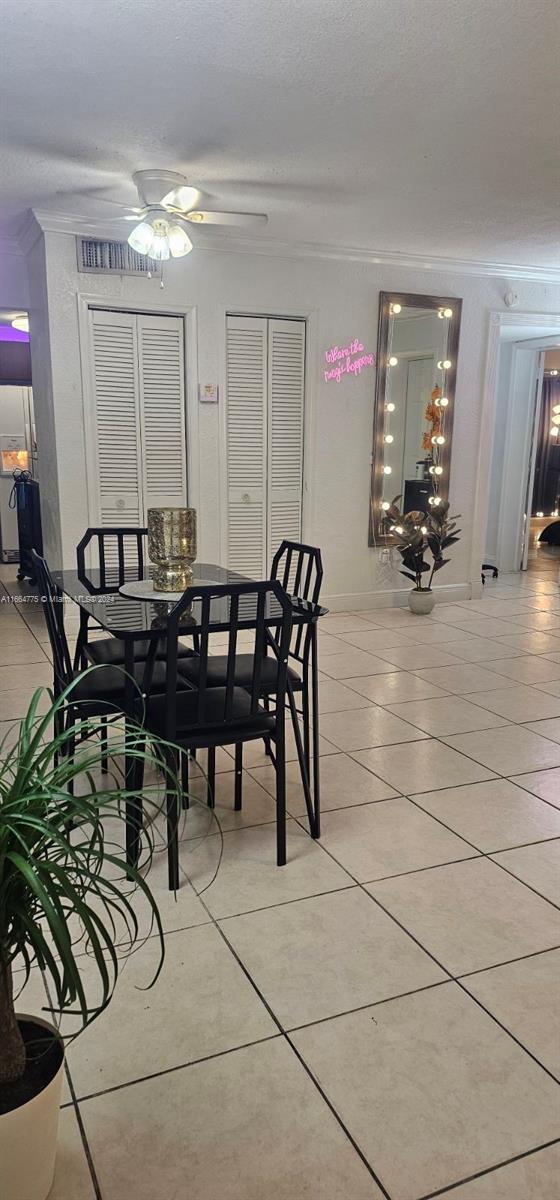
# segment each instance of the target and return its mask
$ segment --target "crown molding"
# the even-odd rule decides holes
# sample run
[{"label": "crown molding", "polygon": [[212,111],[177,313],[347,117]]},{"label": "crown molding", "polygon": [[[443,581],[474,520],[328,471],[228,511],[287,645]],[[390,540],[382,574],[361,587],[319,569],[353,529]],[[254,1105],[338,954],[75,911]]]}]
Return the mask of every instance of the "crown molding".
[{"label": "crown molding", "polygon": [[[215,230],[210,233],[195,225],[196,233],[195,249],[206,251],[253,254],[290,259],[333,260],[424,271],[483,277],[494,277],[560,284],[560,265],[547,267],[535,265],[406,253],[398,251],[371,250],[363,247],[337,246],[326,243],[290,242],[235,233],[219,232]],[[78,215],[31,209],[29,215],[39,231],[124,240],[123,221],[100,221]]]}]

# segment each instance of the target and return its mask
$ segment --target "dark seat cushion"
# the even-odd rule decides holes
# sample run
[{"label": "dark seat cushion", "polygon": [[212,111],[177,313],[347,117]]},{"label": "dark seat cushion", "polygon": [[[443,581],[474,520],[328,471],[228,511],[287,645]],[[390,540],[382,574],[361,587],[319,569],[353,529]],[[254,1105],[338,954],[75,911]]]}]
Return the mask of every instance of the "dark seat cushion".
[{"label": "dark seat cushion", "polygon": [[[176,715],[176,737],[179,742],[189,741],[190,737],[197,746],[204,746],[206,738],[219,744],[228,744],[240,739],[262,737],[275,730],[275,717],[259,707],[257,714],[250,715],[251,703],[249,694],[241,688],[234,688],[232,694],[232,711],[226,725],[225,719],[226,689],[216,687],[205,692],[204,722],[200,726],[198,722],[198,692],[190,690],[177,692]],[[159,736],[166,736],[165,723],[165,696],[152,695],[147,704],[147,727]]]},{"label": "dark seat cushion", "polygon": [[[110,710],[121,710],[124,701],[125,677],[124,671],[118,666],[101,665],[99,669],[81,673],[77,672],[75,677],[78,681],[69,696],[68,702],[80,703],[80,714],[94,715]],[[157,661],[154,665],[150,691],[162,693],[166,685],[166,665]],[[137,663],[133,672],[138,688],[142,689],[144,669],[144,664]],[[187,682],[178,677],[177,684],[178,691],[187,690],[189,686]],[[141,708],[140,692],[135,689],[134,698]]]},{"label": "dark seat cushion", "polygon": [[[211,688],[224,687],[227,681],[227,655],[209,656],[207,670],[207,686]],[[260,695],[274,694],[276,689],[277,671],[277,659],[271,655],[263,658],[261,673]],[[252,685],[253,675],[253,655],[248,653],[236,655],[235,685],[250,689]],[[198,681],[199,661],[197,657],[193,657],[187,661],[182,661],[179,668],[182,675],[196,686]],[[295,671],[288,667],[288,677],[294,690],[301,690],[301,680]]]},{"label": "dark seat cushion", "polygon": [[[96,664],[123,665],[125,657],[125,644],[123,639],[110,636],[106,638],[91,641],[84,647],[84,651],[90,662]],[[137,662],[144,661],[148,656],[150,648],[150,639],[139,639],[134,641],[134,657]],[[181,660],[193,656],[195,652],[180,644],[178,648],[178,656]],[[156,658],[160,660],[166,657],[166,647],[163,638],[161,643],[158,647]]]}]

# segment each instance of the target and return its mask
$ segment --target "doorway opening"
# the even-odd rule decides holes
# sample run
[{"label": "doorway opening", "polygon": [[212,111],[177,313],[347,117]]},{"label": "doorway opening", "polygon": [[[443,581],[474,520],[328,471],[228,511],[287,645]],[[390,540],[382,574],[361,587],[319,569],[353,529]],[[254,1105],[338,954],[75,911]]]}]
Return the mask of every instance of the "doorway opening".
[{"label": "doorway opening", "polygon": [[560,437],[552,409],[560,403],[560,387],[553,386],[553,381],[560,380],[560,333],[557,319],[552,318],[549,326],[530,323],[525,328],[521,322],[500,327],[496,393],[484,561],[504,573],[530,570],[550,563],[550,574],[557,574],[560,563],[560,516],[558,520],[558,544],[541,536],[560,510]]},{"label": "doorway opening", "polygon": [[28,472],[31,479],[37,479],[37,450],[33,406],[29,322],[28,313],[20,310],[0,310],[0,561],[4,563],[19,562],[20,554],[18,520],[14,494],[14,472]]}]

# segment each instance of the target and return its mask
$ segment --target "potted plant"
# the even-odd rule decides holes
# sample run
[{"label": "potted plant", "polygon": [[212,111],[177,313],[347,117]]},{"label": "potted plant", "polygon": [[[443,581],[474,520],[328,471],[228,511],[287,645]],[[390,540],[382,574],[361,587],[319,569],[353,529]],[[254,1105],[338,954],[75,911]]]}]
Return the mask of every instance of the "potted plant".
[{"label": "potted plant", "polygon": [[[409,593],[408,601],[411,611],[420,615],[428,615],[435,605],[435,597],[432,587],[434,575],[446,565],[449,559],[444,557],[444,551],[459,540],[460,531],[456,526],[456,518],[449,518],[449,502],[434,496],[428,513],[412,511],[404,515],[400,513],[398,506],[399,495],[392,502],[386,514],[391,532],[395,533],[399,540],[397,546],[403,565],[402,574],[413,582],[414,587]],[[428,561],[428,554],[432,561]]]},{"label": "potted plant", "polygon": [[[104,760],[100,718],[83,720],[51,737],[52,722],[60,730],[62,710],[72,685],[40,716],[41,689],[35,693],[13,748],[0,747],[0,1196],[5,1200],[45,1200],[53,1180],[64,1051],[56,1026],[36,1015],[16,1015],[18,997],[33,968],[44,971],[51,998],[50,1014],[73,1011],[83,1029],[101,1013],[110,1001],[123,959],[139,942],[139,924],[130,892],[142,891],[160,941],[159,962],[151,986],[160,972],[164,954],[162,926],[154,898],[140,870],[128,866],[115,836],[125,819],[125,803],[131,797],[113,774],[93,775]],[[156,765],[173,776],[173,789],[180,787],[170,767],[162,765],[161,746],[137,727],[111,741],[113,759],[125,753],[147,768]],[[101,982],[100,996],[93,1004],[85,994],[77,959],[85,938]],[[142,835],[144,867],[150,864],[155,825],[145,820]],[[144,804],[158,808],[156,784],[142,788]],[[87,736],[73,754],[75,739]]]}]

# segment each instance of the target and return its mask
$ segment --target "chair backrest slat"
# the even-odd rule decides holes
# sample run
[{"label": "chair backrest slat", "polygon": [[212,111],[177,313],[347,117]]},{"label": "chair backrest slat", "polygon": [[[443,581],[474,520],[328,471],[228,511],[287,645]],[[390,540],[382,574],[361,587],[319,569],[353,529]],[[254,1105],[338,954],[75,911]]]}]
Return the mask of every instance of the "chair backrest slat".
[{"label": "chair backrest slat", "polygon": [[[271,569],[271,578],[281,580],[283,588],[292,596],[318,605],[323,577],[321,552],[318,548],[307,544],[289,541],[284,539],[273,558]],[[302,663],[307,656],[311,632],[310,623],[296,625],[291,650],[292,657]],[[292,584],[290,584],[290,576],[295,558],[295,570]]]},{"label": "chair backrest slat", "polygon": [[233,593],[230,600],[230,623],[228,641],[228,652],[226,674],[226,687],[225,720],[231,720],[235,679],[238,625],[239,617],[239,596]]},{"label": "chair backrest slat", "polygon": [[[197,685],[196,726],[192,730],[192,736],[210,725],[232,723],[238,732],[244,721],[253,718],[259,709],[262,666],[265,646],[270,646],[278,661],[276,695],[276,706],[283,709],[285,701],[288,661],[292,623],[292,603],[278,580],[234,584],[193,586],[188,588],[168,617],[166,647],[167,667],[165,712],[166,736],[172,742],[176,737],[177,696],[176,689],[177,647],[181,631],[181,617],[195,605],[200,606],[199,629],[199,656],[197,660]],[[224,624],[224,609],[228,615],[228,651],[225,683],[223,689],[223,710],[216,714],[216,688],[208,685],[209,639],[216,622],[213,618],[213,605],[219,605],[221,620]],[[250,683],[245,683],[243,689],[250,702],[242,719],[233,698],[241,691],[235,682],[238,635],[241,628],[249,628],[255,631],[255,649]]]},{"label": "chair backrest slat", "polygon": [[78,573],[81,577],[87,574],[86,557],[86,550],[92,542],[96,542],[101,587],[119,587],[129,578],[142,578],[144,573],[145,557],[145,543],[147,536],[147,527],[127,526],[123,527],[89,527],[77,547],[77,563]]},{"label": "chair backrest slat", "polygon": [[45,560],[32,549],[31,554],[40,591],[42,605],[52,652],[55,684],[55,690],[61,692],[73,679],[72,664],[64,627],[64,614],[63,593],[55,583]]}]

